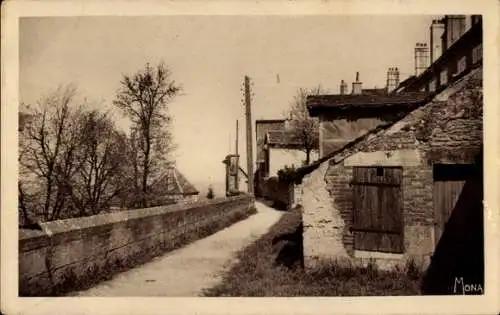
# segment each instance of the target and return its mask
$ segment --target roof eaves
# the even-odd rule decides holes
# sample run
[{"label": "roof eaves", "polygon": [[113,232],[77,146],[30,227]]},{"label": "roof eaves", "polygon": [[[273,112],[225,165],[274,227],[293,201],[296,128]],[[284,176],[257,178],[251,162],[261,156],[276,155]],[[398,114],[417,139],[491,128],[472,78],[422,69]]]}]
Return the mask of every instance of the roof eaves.
[{"label": "roof eaves", "polygon": [[333,113],[338,112],[343,112],[351,110],[360,110],[375,109],[380,110],[385,109],[406,108],[412,109],[413,107],[417,107],[426,102],[426,97],[421,99],[415,100],[403,100],[399,101],[379,102],[373,102],[357,103],[353,104],[348,102],[338,103],[334,106],[326,104],[308,104],[307,107],[309,113],[311,117],[316,117],[322,113],[329,112]]}]

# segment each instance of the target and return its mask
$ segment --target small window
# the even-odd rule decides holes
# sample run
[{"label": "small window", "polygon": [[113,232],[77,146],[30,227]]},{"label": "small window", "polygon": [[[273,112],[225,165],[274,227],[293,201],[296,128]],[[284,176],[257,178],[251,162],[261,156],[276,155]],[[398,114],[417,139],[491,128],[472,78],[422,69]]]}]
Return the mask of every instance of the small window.
[{"label": "small window", "polygon": [[460,58],[457,64],[457,74],[459,74],[463,72],[466,68],[467,67],[466,58],[464,55],[462,58]]},{"label": "small window", "polygon": [[436,89],[436,79],[433,79],[429,84],[429,90],[430,92],[434,92]]},{"label": "small window", "polygon": [[441,85],[446,85],[448,82],[448,72],[446,68],[445,70],[441,71],[440,78],[440,85],[443,86]]}]

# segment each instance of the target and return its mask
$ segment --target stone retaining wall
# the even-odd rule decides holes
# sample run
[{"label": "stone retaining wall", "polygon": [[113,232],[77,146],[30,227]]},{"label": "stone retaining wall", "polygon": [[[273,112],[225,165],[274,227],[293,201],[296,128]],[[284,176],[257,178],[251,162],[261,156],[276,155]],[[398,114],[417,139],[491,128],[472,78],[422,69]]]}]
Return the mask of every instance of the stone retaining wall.
[{"label": "stone retaining wall", "polygon": [[112,275],[145,262],[156,256],[200,238],[204,237],[247,217],[255,212],[254,198],[247,195],[223,198],[191,204],[179,204],[150,208],[129,210],[92,216],[41,223],[42,230],[19,230],[19,296],[52,296],[89,286]]},{"label": "stone retaining wall", "polygon": [[279,181],[278,177],[271,177],[262,181],[261,187],[262,197],[268,200],[273,202],[273,206],[285,210],[291,208],[294,203],[294,187],[293,183],[289,183],[281,181]]}]

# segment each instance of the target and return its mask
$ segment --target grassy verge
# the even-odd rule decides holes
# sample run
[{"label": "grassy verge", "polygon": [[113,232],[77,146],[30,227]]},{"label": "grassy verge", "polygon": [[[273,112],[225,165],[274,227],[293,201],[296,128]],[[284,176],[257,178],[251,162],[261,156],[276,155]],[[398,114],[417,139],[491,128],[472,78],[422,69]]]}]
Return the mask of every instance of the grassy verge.
[{"label": "grassy verge", "polygon": [[296,209],[284,214],[282,218],[272,227],[268,233],[243,250],[238,255],[238,262],[226,275],[221,284],[204,292],[206,296],[353,296],[376,295],[419,295],[420,275],[410,269],[390,272],[378,270],[373,264],[365,268],[353,266],[340,265],[335,262],[327,263],[306,274],[298,262],[295,268],[291,269],[275,264],[275,259],[283,245],[283,241],[273,246],[273,238],[288,233],[292,233],[301,222],[300,210]]}]

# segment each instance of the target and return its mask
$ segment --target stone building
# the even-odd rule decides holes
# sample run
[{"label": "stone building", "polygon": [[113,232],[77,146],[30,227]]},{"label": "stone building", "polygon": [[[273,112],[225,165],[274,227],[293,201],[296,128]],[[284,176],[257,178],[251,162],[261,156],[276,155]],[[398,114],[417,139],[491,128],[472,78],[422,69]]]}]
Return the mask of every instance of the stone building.
[{"label": "stone building", "polygon": [[[429,68],[416,77],[404,81],[386,95],[364,96],[362,88],[354,85],[352,95],[324,95],[307,97],[310,115],[320,117],[320,159],[312,165],[301,168],[296,172],[296,195],[303,207],[303,223],[304,255],[306,267],[314,266],[318,261],[342,258],[354,262],[364,262],[373,258],[380,266],[389,268],[413,260],[423,268],[428,265],[464,186],[478,170],[477,160],[482,151],[482,55],[471,57],[477,46],[477,24],[473,24],[461,37],[455,40]],[[434,79],[429,73],[437,74],[450,67],[454,61],[458,70],[444,82],[439,82],[434,90],[429,88]],[[395,73],[395,69],[389,69],[388,82]],[[466,57],[465,68],[461,65],[465,51]]]}]

